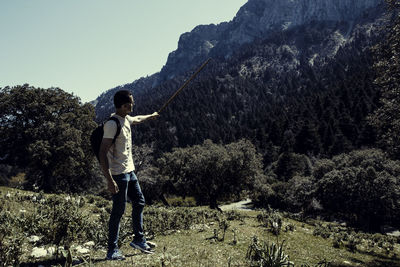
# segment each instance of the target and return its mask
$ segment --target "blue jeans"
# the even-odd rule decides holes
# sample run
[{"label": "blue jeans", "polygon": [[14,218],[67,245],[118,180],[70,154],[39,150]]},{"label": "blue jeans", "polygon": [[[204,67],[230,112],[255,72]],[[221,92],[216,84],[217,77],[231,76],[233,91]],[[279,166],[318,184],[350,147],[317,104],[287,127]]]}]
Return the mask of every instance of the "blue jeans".
[{"label": "blue jeans", "polygon": [[109,222],[108,250],[110,251],[118,248],[118,244],[120,221],[125,211],[128,196],[132,203],[132,222],[133,232],[135,236],[133,241],[145,241],[143,229],[143,209],[145,204],[145,200],[143,195],[137,178],[134,172],[112,176],[117,184],[119,189],[118,193],[112,196],[113,204]]}]

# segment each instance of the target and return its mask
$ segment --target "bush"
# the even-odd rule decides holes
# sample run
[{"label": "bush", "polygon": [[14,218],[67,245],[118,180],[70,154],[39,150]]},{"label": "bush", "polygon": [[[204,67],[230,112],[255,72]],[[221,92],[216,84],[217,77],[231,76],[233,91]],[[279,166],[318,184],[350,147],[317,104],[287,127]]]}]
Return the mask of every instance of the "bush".
[{"label": "bush", "polygon": [[249,246],[246,254],[246,258],[250,261],[250,266],[259,267],[287,267],[292,266],[294,267],[294,263],[289,261],[289,256],[284,253],[283,249],[284,241],[280,244],[271,243],[271,244],[263,242],[265,243],[260,244],[258,240],[255,236],[252,242]]},{"label": "bush", "polygon": [[385,154],[378,150],[362,150],[353,152],[348,155],[342,155],[332,158],[336,165],[335,169],[327,173],[318,181],[317,186],[316,195],[325,209],[331,212],[340,213],[344,213],[348,219],[352,219],[356,225],[370,231],[380,231],[380,226],[386,223],[392,223],[400,225],[398,217],[400,214],[400,199],[399,162],[395,162],[387,158]]},{"label": "bush", "polygon": [[168,177],[170,182],[174,187],[178,194],[182,196],[194,196],[198,204],[202,204],[209,203],[211,208],[217,208],[217,200],[228,197],[232,195],[238,195],[241,191],[252,188],[256,179],[262,179],[263,174],[262,167],[261,155],[257,153],[253,144],[247,140],[241,140],[237,142],[226,145],[222,145],[214,144],[211,140],[207,140],[201,145],[197,145],[192,147],[175,149],[172,153],[164,153],[162,157],[157,161],[162,175]]},{"label": "bush", "polygon": [[79,205],[75,200],[70,197],[64,198],[56,195],[45,199],[45,202],[36,207],[33,213],[29,214],[24,218],[22,226],[24,232],[30,235],[39,235],[43,237],[41,241],[46,244],[53,244],[57,246],[62,245],[69,247],[75,240],[86,238],[86,232],[89,225],[89,217],[81,212]]},{"label": "bush", "polygon": [[263,211],[261,214],[257,215],[257,220],[265,226],[269,231],[275,235],[279,235],[282,228],[282,226],[283,222],[282,217],[279,213],[272,210],[266,210],[268,211]]},{"label": "bush", "polygon": [[285,182],[297,175],[300,176],[307,176],[311,175],[311,164],[310,160],[306,155],[302,155],[293,153],[285,152],[280,155],[278,159],[274,173],[277,175],[277,179]]},{"label": "bush", "polygon": [[180,208],[147,207],[144,211],[144,227],[145,231],[151,234],[167,234],[177,230],[188,230],[193,225],[202,223],[204,224],[209,221],[215,221],[219,220],[220,213],[215,210],[191,208],[179,207]]},{"label": "bush", "polygon": [[275,207],[277,202],[279,201],[276,193],[271,186],[272,181],[276,180],[272,173],[268,173],[267,175],[255,180],[254,185],[254,189],[251,193],[250,197],[251,197],[252,201],[256,207],[264,207],[268,204]]},{"label": "bush", "polygon": [[196,202],[194,198],[192,197],[184,197],[186,198],[178,197],[175,197],[171,198],[167,198],[168,203],[173,207],[192,207],[196,206]]},{"label": "bush", "polygon": [[313,235],[316,236],[321,236],[321,237],[326,239],[330,237],[331,235],[331,231],[327,228],[320,224],[317,224],[313,231]]},{"label": "bush", "polygon": [[22,253],[22,244],[24,239],[24,235],[18,230],[20,229],[13,227],[18,224],[17,219],[12,216],[10,212],[1,209],[0,214],[0,266],[19,266],[20,260]]},{"label": "bush", "polygon": [[282,201],[285,202],[285,206],[289,208],[292,212],[299,212],[305,207],[309,206],[311,203],[313,198],[313,194],[315,190],[315,182],[314,178],[309,176],[307,177],[300,176],[296,176],[288,181],[286,189],[284,193]]},{"label": "bush", "polygon": [[4,164],[0,164],[0,186],[8,186],[10,178],[18,173],[18,168],[10,165]]},{"label": "bush", "polygon": [[322,159],[318,161],[317,161],[313,167],[312,175],[317,181],[321,179],[327,173],[331,171],[335,168],[335,164],[332,160],[326,159]]}]

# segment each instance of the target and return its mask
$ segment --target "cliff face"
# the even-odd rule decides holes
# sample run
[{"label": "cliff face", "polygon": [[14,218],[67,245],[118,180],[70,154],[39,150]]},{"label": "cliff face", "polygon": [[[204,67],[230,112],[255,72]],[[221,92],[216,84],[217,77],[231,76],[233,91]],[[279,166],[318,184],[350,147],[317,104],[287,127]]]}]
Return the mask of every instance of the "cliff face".
[{"label": "cliff face", "polygon": [[238,12],[234,19],[227,23],[223,23],[216,25],[202,25],[197,27],[189,33],[184,33],[180,38],[177,50],[170,53],[166,64],[161,71],[161,81],[172,78],[177,75],[192,68],[209,56],[229,58],[235,50],[245,43],[249,43],[257,39],[264,39],[268,37],[269,33],[279,31],[286,30],[292,27],[307,24],[313,22],[347,22],[351,24],[361,16],[366,11],[377,6],[384,2],[381,0],[249,0]]},{"label": "cliff face", "polygon": [[381,1],[379,0],[249,0],[249,2],[240,9],[233,21],[243,24],[254,23],[262,30],[274,25],[284,25],[288,23],[292,25],[299,25],[307,23],[311,21],[346,21],[353,20],[360,16],[365,10],[377,6]]}]

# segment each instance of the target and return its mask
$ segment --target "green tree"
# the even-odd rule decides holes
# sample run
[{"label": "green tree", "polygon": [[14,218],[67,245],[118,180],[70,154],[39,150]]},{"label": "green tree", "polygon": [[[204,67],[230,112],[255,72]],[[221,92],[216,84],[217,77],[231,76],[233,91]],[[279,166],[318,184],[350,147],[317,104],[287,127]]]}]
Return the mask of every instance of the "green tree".
[{"label": "green tree", "polygon": [[[318,171],[313,174],[324,175],[318,181],[316,187],[316,195],[325,209],[330,212],[344,214],[355,223],[367,230],[374,231],[380,231],[380,227],[385,223],[389,223],[393,225],[399,225],[400,195],[400,181],[398,177],[400,176],[399,162],[388,159],[382,151],[374,149],[366,150],[354,151],[348,154],[342,154],[333,158],[331,162],[325,160],[317,165],[321,166],[325,166],[323,171],[320,166]],[[335,164],[332,170],[332,162]]]},{"label": "green tree", "polygon": [[35,184],[46,191],[83,191],[99,183],[93,183],[98,178],[93,171],[96,166],[91,150],[89,138],[92,130],[97,126],[93,121],[94,115],[94,107],[89,104],[81,104],[79,98],[58,88],[45,89],[35,88],[26,84],[22,86],[1,88],[0,93],[0,126],[1,144],[0,159],[2,163],[26,169],[28,186]]},{"label": "green tree", "polygon": [[168,183],[160,173],[158,168],[154,166],[154,143],[150,144],[152,145],[144,144],[140,146],[136,146],[133,150],[133,157],[135,161],[135,174],[140,178],[141,187],[147,203],[152,204],[154,200],[161,200],[164,204],[168,205],[168,203],[164,196],[167,191]]},{"label": "green tree", "polygon": [[309,159],[306,155],[298,154],[294,153],[284,152],[279,157],[274,166],[273,170],[277,176],[278,180],[286,182],[292,178],[297,175],[306,175],[306,176],[311,174],[311,163]]},{"label": "green tree", "polygon": [[373,50],[375,55],[375,69],[377,73],[377,78],[374,83],[381,89],[381,107],[374,112],[370,119],[371,124],[377,129],[378,139],[378,143],[394,157],[400,159],[400,76],[400,2],[397,0],[386,0],[391,11],[393,11],[394,19],[387,23],[386,28],[387,36],[382,42],[375,46]]},{"label": "green tree", "polygon": [[295,139],[295,141],[294,148],[295,152],[302,154],[310,154],[317,155],[320,153],[322,145],[318,134],[317,128],[310,120],[306,120],[303,126],[300,131],[297,135]]},{"label": "green tree", "polygon": [[244,190],[251,188],[255,180],[259,179],[263,176],[262,169],[263,169],[261,155],[257,153],[253,144],[247,140],[241,140],[237,142],[226,145],[219,145],[214,143],[210,140],[206,140],[203,144],[185,148],[176,148],[170,153],[164,153],[158,161],[159,168],[162,175],[166,176],[172,183],[179,194],[183,196],[190,195],[195,197],[198,204],[209,203],[211,208],[217,208],[217,200],[223,198],[237,196]]}]

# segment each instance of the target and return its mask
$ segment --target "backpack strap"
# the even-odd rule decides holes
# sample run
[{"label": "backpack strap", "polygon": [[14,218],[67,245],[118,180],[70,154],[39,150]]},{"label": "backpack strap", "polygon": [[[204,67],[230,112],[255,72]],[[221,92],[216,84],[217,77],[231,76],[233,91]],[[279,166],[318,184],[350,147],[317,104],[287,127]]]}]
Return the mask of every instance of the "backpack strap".
[{"label": "backpack strap", "polygon": [[117,126],[117,131],[113,139],[112,143],[115,143],[116,139],[119,135],[121,131],[121,124],[118,118],[114,117],[111,117],[107,120],[112,120],[116,122]]}]

